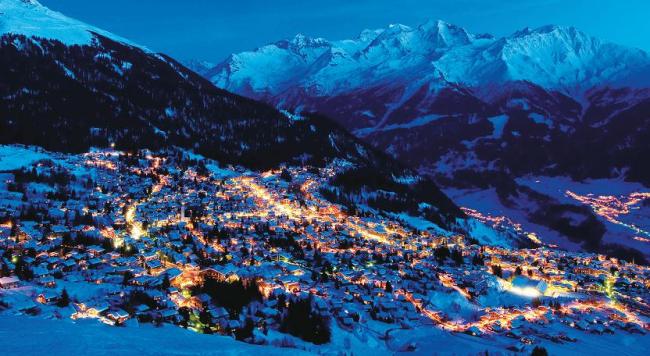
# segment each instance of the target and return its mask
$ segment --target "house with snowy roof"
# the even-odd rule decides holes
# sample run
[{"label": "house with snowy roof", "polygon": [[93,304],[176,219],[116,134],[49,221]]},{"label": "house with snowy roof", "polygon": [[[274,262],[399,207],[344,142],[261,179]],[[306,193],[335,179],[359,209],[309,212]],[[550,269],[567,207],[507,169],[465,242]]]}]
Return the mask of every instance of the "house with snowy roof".
[{"label": "house with snowy roof", "polygon": [[0,277],[0,288],[5,289],[10,289],[17,288],[19,285],[20,280],[18,278],[14,277]]}]

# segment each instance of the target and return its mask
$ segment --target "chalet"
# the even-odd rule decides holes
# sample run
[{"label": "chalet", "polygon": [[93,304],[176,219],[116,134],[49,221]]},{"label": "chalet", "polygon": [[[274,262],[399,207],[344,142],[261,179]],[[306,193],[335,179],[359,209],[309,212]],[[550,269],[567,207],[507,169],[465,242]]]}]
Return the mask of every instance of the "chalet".
[{"label": "chalet", "polygon": [[146,264],[147,267],[153,270],[157,269],[162,267],[162,265],[160,261],[158,260],[149,260]]},{"label": "chalet", "polygon": [[160,311],[159,310],[158,314],[163,321],[174,322],[175,320],[176,322],[179,317],[177,310],[173,309],[164,309]]},{"label": "chalet", "polygon": [[59,298],[58,294],[55,293],[51,291],[50,291],[39,294],[36,299],[39,303],[44,304],[51,304],[55,302]]},{"label": "chalet", "polygon": [[135,308],[135,314],[138,316],[142,316],[150,314],[151,310],[147,305],[143,304],[139,305]]},{"label": "chalet", "polygon": [[152,254],[150,254],[143,257],[145,261],[149,262],[150,261],[154,260],[158,258],[158,255],[154,253]]},{"label": "chalet", "polygon": [[68,271],[70,271],[76,268],[77,266],[77,262],[73,259],[68,259],[63,262],[63,270]]},{"label": "chalet", "polygon": [[196,296],[196,298],[200,301],[203,306],[208,306],[212,299],[208,294],[205,293],[203,293]]},{"label": "chalet", "polygon": [[90,255],[94,257],[98,257],[102,255],[104,253],[104,249],[100,247],[94,246],[92,246],[88,248],[87,251]]},{"label": "chalet", "polygon": [[131,284],[138,286],[144,286],[151,285],[156,279],[157,278],[149,276],[143,275],[131,279]]},{"label": "chalet", "polygon": [[88,260],[87,265],[90,268],[96,268],[100,266],[101,266],[102,262],[103,261],[98,258],[93,258]]},{"label": "chalet", "polygon": [[32,273],[33,271],[33,276],[36,278],[43,278],[49,276],[49,272],[46,268],[42,267],[35,267],[37,268],[33,268]]},{"label": "chalet", "polygon": [[272,317],[276,317],[279,313],[278,310],[270,307],[265,307],[267,308],[264,308],[260,311],[264,316],[274,318]]},{"label": "chalet", "polygon": [[55,225],[51,227],[51,233],[50,231],[51,236],[58,237],[62,237],[62,235],[69,232],[69,229],[66,227],[62,225]]},{"label": "chalet", "polygon": [[210,268],[203,271],[202,270],[202,275],[209,278],[220,281],[222,281],[226,280],[227,276],[228,275],[221,272]]},{"label": "chalet", "polygon": [[49,268],[53,268],[57,266],[61,261],[59,258],[55,257],[50,257],[46,259],[47,267]]},{"label": "chalet", "polygon": [[350,327],[353,325],[354,321],[353,317],[349,314],[346,312],[340,311],[339,314],[339,318],[341,322],[344,326]]},{"label": "chalet", "polygon": [[121,309],[113,311],[107,313],[106,316],[109,319],[113,321],[117,324],[120,324],[124,322],[129,319],[130,316],[129,313]]},{"label": "chalet", "polygon": [[43,286],[46,287],[55,287],[56,285],[56,280],[51,276],[46,276],[48,277],[43,277],[39,279],[38,283]]},{"label": "chalet", "polygon": [[0,288],[5,289],[10,289],[17,288],[19,284],[19,279],[15,277],[0,277]]},{"label": "chalet", "polygon": [[147,294],[154,300],[159,303],[163,301],[165,295],[164,294],[164,293],[158,290],[149,290],[151,291],[147,291]]},{"label": "chalet", "polygon": [[32,301],[31,301],[16,307],[18,310],[27,314],[34,315],[38,314],[41,310],[38,304]]}]

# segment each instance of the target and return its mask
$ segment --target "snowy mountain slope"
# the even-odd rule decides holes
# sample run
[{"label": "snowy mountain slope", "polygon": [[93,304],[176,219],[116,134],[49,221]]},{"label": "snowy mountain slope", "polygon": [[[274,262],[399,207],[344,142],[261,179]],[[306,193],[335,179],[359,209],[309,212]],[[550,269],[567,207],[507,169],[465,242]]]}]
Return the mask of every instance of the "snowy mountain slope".
[{"label": "snowy mountain slope", "polygon": [[58,12],[53,11],[42,5],[36,0],[2,0],[0,3],[0,34],[21,34],[30,37],[32,36],[60,41],[68,45],[90,45],[95,39],[95,33],[112,39],[116,41],[135,46],[132,42],[110,33],[66,16]]},{"label": "snowy mountain slope", "polygon": [[[347,215],[320,197],[318,186],[328,183],[329,169],[290,167],[285,171],[252,172],[241,167],[219,168],[215,162],[184,150],[126,152],[97,149],[90,153],[75,155],[48,152],[50,158],[4,174],[3,205],[11,201],[12,211],[26,210],[22,204],[75,205],[73,221],[80,219],[82,209],[98,219],[81,222],[84,231],[107,231],[130,248],[112,250],[109,238],[100,233],[83,235],[71,253],[38,253],[37,258],[20,255],[28,266],[1,261],[22,278],[18,288],[0,289],[0,329],[5,353],[40,353],[49,349],[65,354],[116,352],[154,354],[240,354],[264,350],[213,334],[236,336],[237,340],[266,346],[270,353],[304,351],[316,354],[377,352],[384,355],[405,350],[424,354],[434,342],[448,341],[441,349],[445,353],[515,350],[528,352],[533,346],[555,344],[559,353],[585,348],[611,347],[614,340],[628,339],[639,346],[626,352],[642,350],[647,342],[641,335],[647,328],[647,307],[631,298],[648,296],[643,284],[650,270],[630,263],[612,265],[609,259],[551,249],[517,249],[497,243],[479,244],[481,233],[491,229],[475,224],[470,236],[452,235],[424,221],[405,214],[382,215],[365,208],[361,214]],[[24,232],[23,250],[58,251],[66,241],[39,232],[69,219],[61,212],[43,217],[47,225],[30,222],[28,214],[21,214],[20,227],[13,229],[2,222],[0,244],[2,251],[16,251],[11,230]],[[283,329],[288,317],[295,314],[324,320],[314,332],[327,337],[315,340],[309,334]],[[623,277],[614,284],[618,303],[609,303],[598,279],[588,280],[579,268],[608,276],[616,265]],[[264,284],[264,295],[209,286],[221,274],[230,273],[234,286],[249,280],[253,287]],[[193,208],[205,204],[204,210],[189,223],[177,213],[180,200]],[[61,181],[79,194],[71,199],[64,195],[40,197],[58,188]],[[153,271],[140,258],[162,254],[170,259]],[[132,226],[143,221],[149,226],[168,225],[163,229],[142,227],[138,238],[130,238]],[[175,248],[180,231],[200,235],[202,239],[186,238],[185,248]],[[546,306],[549,300],[575,310],[569,317]],[[307,294],[314,307],[295,310],[290,305]],[[308,273],[333,268],[336,272],[315,282]],[[511,222],[485,218],[485,224],[517,229]],[[29,147],[7,146],[4,151],[26,152],[42,153]],[[282,226],[281,230],[266,230],[254,221],[258,215],[270,226]],[[73,179],[47,179],[57,172],[71,172]],[[91,178],[99,185],[111,184],[105,191],[81,188],[92,185]],[[216,246],[232,251],[220,262]],[[528,292],[522,291],[519,282],[539,286]],[[241,246],[255,241],[255,256]],[[129,208],[105,210],[104,206],[122,203]],[[15,341],[32,339],[36,334],[47,334],[35,343]],[[66,268],[46,269],[43,265],[65,263]],[[594,333],[614,334],[601,343]],[[303,243],[317,242],[319,248],[300,248]],[[232,306],[226,301],[244,299],[243,305]],[[132,271],[131,277],[124,277],[117,271]],[[26,187],[17,192],[14,180]],[[527,277],[512,277],[522,269]],[[346,280],[364,278],[359,285]],[[43,286],[46,276],[55,283]],[[301,290],[286,290],[289,283]],[[292,176],[291,183],[281,176]]]},{"label": "snowy mountain slope", "polygon": [[193,71],[197,73],[202,73],[214,67],[215,65],[214,63],[206,61],[203,61],[191,59],[189,60],[185,60],[181,62],[184,66]]},{"label": "snowy mountain slope", "polygon": [[[436,61],[435,65],[445,73],[448,80],[467,84],[471,86],[480,86],[491,83],[518,80],[530,81],[545,88],[562,90],[569,93],[580,92],[593,86],[610,85],[631,86],[634,78],[638,73],[647,73],[650,57],[643,51],[600,41],[572,27],[545,26],[533,30],[528,28],[517,32],[511,36],[497,40],[484,48],[480,48],[475,54],[467,56],[459,55],[453,51]],[[469,62],[457,62],[462,61],[464,56]],[[650,84],[647,80],[644,85]]]}]

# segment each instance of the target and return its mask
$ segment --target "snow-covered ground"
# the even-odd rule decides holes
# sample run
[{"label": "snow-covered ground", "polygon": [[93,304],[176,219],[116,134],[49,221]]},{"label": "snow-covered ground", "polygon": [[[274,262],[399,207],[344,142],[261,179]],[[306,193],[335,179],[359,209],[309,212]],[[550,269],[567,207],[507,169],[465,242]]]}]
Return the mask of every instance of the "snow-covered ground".
[{"label": "snow-covered ground", "polygon": [[577,182],[568,177],[559,176],[555,177],[535,177],[529,176],[516,179],[517,183],[527,186],[539,192],[553,197],[564,203],[574,203],[576,202],[565,194],[566,190],[570,190],[576,193],[581,194],[610,195],[627,195],[634,192],[645,191],[650,191],[650,190],[639,183],[631,182],[627,182],[622,179],[597,179],[593,180],[589,179],[581,182]]},{"label": "snow-covered ground", "polygon": [[37,161],[43,159],[50,158],[51,156],[43,151],[32,147],[24,147],[13,145],[0,145],[0,171],[5,171],[19,169],[23,167],[28,166]]},{"label": "snow-covered ground", "polygon": [[51,320],[40,317],[0,315],[0,340],[2,340],[1,353],[5,355],[173,355],[249,355],[253,354],[278,355],[290,352],[296,355],[307,354],[295,349],[285,349],[269,346],[257,346],[235,341],[232,337],[200,334],[174,326],[153,327],[149,324],[143,325],[130,325],[126,327],[113,327],[91,320]]},{"label": "snow-covered ground", "polygon": [[[396,330],[390,334],[404,346],[411,344],[417,345],[415,352],[403,353],[410,355],[476,355],[484,353],[499,355],[500,354],[529,354],[530,350],[525,350],[520,353],[511,351],[504,353],[505,348],[517,345],[516,340],[508,337],[496,337],[480,338],[461,333],[450,334],[442,331],[428,330],[424,333],[417,329],[412,330]],[[558,323],[549,326],[557,332],[565,332],[569,337],[579,338],[579,342],[569,342],[561,343],[545,342],[542,346],[547,349],[549,355],[639,355],[647,355],[647,351],[650,346],[650,339],[647,335],[621,334],[592,334],[582,333]]]}]

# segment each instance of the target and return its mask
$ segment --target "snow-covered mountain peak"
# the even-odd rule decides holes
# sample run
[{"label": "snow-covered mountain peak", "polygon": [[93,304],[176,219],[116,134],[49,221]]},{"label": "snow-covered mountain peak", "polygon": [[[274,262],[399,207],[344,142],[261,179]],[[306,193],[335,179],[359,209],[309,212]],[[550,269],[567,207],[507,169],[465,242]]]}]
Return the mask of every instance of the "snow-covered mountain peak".
[{"label": "snow-covered mountain peak", "polygon": [[[440,20],[431,20],[416,27],[412,27],[400,24],[392,24],[380,31],[376,31],[376,36],[354,57],[365,59],[364,63],[375,66],[398,61],[407,61],[412,63],[411,57],[424,58],[438,57],[441,49],[447,49],[465,46],[473,42],[473,36],[464,29]],[[370,38],[370,33],[366,32],[365,38]]]},{"label": "snow-covered mountain peak", "polygon": [[356,41],[367,42],[372,41],[384,31],[384,29],[365,29],[357,36]]},{"label": "snow-covered mountain peak", "polygon": [[411,31],[413,29],[409,26],[397,23],[391,23],[393,24],[389,24],[384,32],[384,33],[389,34],[395,34],[403,32]]},{"label": "snow-covered mountain peak", "polygon": [[463,28],[440,20],[430,20],[417,27],[422,34],[424,38],[434,41],[437,46],[460,46],[469,44],[472,40],[472,35]]},{"label": "snow-covered mountain peak", "polygon": [[322,38],[313,38],[300,33],[290,40],[283,41],[277,42],[280,44],[286,43],[286,44],[298,49],[302,48],[311,47],[318,47],[329,46],[329,42]]},{"label": "snow-covered mountain peak", "polygon": [[513,38],[524,37],[532,35],[536,35],[551,34],[567,36],[574,36],[578,34],[588,36],[583,32],[572,26],[564,26],[552,24],[548,24],[536,28],[526,27],[515,32],[509,37]]},{"label": "snow-covered mountain peak", "polygon": [[643,51],[602,41],[573,27],[548,25],[534,29],[526,28],[496,42],[485,51],[491,60],[471,69],[476,76],[472,78],[480,83],[513,80],[525,80],[547,88],[558,89],[570,94],[578,94],[595,86],[611,85],[622,86],[637,86],[631,80],[641,75],[646,86],[650,84],[650,79],[647,75],[647,68],[650,63],[649,55]]},{"label": "snow-covered mountain peak", "polygon": [[541,34],[544,33],[569,34],[573,36],[578,35],[587,36],[585,33],[573,26],[566,26],[551,24],[541,26],[530,31],[532,32]]},{"label": "snow-covered mountain peak", "polygon": [[559,43],[563,42],[574,49],[577,47],[592,46],[599,46],[602,42],[596,38],[588,35],[574,27],[569,27],[554,25],[547,25],[534,29],[528,28],[518,31],[509,38],[508,39],[510,42],[543,40],[547,46],[556,45]]},{"label": "snow-covered mountain peak", "polygon": [[37,37],[56,40],[60,41],[67,45],[91,45],[95,38],[94,33],[134,46],[136,45],[125,39],[82,22],[68,17],[58,12],[49,9],[41,4],[36,0],[2,0],[0,3],[0,34],[18,34],[30,37]]}]

